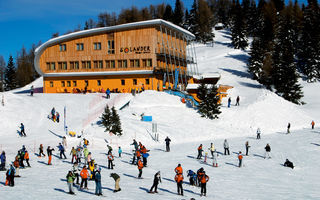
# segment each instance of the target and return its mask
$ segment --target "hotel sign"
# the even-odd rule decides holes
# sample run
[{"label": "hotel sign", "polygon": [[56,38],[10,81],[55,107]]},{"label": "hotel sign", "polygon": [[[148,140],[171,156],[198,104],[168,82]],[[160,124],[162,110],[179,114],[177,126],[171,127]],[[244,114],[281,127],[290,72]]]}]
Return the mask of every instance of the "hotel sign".
[{"label": "hotel sign", "polygon": [[132,53],[141,54],[151,53],[150,46],[138,46],[136,47],[125,47],[120,48],[120,52],[123,53],[123,52],[126,53],[130,53],[128,52]]}]

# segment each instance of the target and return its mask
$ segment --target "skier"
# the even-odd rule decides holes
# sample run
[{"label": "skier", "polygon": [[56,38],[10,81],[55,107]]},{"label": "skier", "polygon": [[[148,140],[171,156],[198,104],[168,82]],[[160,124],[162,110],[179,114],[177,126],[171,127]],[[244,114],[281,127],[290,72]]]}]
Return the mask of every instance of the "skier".
[{"label": "skier", "polygon": [[28,166],[29,167],[31,167],[29,163],[29,155],[28,151],[25,151],[24,158],[25,159]]},{"label": "skier", "polygon": [[23,123],[21,123],[20,130],[20,132],[21,136],[22,136],[26,137],[25,130]]},{"label": "skier", "polygon": [[170,145],[171,139],[167,136],[165,140],[166,146],[166,152],[169,152],[170,150]]},{"label": "skier", "polygon": [[289,167],[293,169],[294,169],[293,163],[287,159],[286,160],[284,164],[285,167]]},{"label": "skier", "polygon": [[224,144],[224,155],[228,155],[226,154],[230,155],[229,146],[228,141],[227,143],[227,139],[225,139],[224,142],[223,146]]},{"label": "skier", "polygon": [[181,166],[181,164],[177,164],[179,165],[175,168],[174,172],[175,170],[176,174],[183,174],[183,170]]},{"label": "skier", "polygon": [[5,151],[2,151],[1,155],[0,156],[1,163],[0,167],[0,171],[5,171],[6,170],[5,165],[6,167],[6,158]]},{"label": "skier", "polygon": [[20,177],[19,172],[20,165],[19,164],[18,158],[16,157],[14,162],[13,163],[14,169],[15,167],[15,172],[14,177]]},{"label": "skier", "polygon": [[204,173],[204,170],[201,166],[201,168],[197,170],[197,185],[200,186],[201,184],[201,178]]},{"label": "skier", "polygon": [[312,120],[311,124],[312,128],[313,130],[315,125],[315,124],[316,123]]},{"label": "skier", "polygon": [[115,173],[111,173],[110,176],[111,177],[115,180],[115,188],[113,192],[116,192],[121,191],[121,188],[119,187],[120,177],[119,175]]},{"label": "skier", "polygon": [[78,146],[76,150],[77,150],[77,163],[80,164],[81,163],[82,151],[82,147],[80,146]]},{"label": "skier", "polygon": [[23,164],[24,156],[24,152],[23,154],[21,150],[19,150],[17,155],[16,158],[17,162],[18,161],[21,168],[24,168],[24,162]]},{"label": "skier", "polygon": [[66,177],[67,178],[67,182],[69,190],[69,194],[75,194],[73,189],[73,185],[75,177],[75,175],[71,172],[73,171],[69,171]]},{"label": "skier", "polygon": [[122,150],[120,146],[118,148],[118,153],[120,158],[121,158]]},{"label": "skier", "polygon": [[241,151],[239,151],[238,156],[239,164],[239,168],[242,167],[242,161],[243,157]]},{"label": "skier", "polygon": [[101,175],[100,171],[101,173],[101,168],[99,167],[97,171],[95,173],[95,180],[96,186],[95,195],[100,196],[102,195],[102,191],[101,180]]},{"label": "skier", "polygon": [[153,184],[150,190],[149,189],[149,193],[153,193],[153,187],[154,189],[154,193],[158,193],[157,190],[157,188],[160,181],[161,184],[161,180],[160,171],[158,171],[154,176]]},{"label": "skier", "polygon": [[39,151],[39,153],[38,157],[41,157],[42,154],[45,158],[45,154],[43,152],[43,146],[44,145],[40,144]]},{"label": "skier", "polygon": [[292,124],[288,123],[287,128],[287,134],[291,133],[290,132],[290,129],[291,125]]},{"label": "skier", "polygon": [[235,106],[239,106],[240,97],[238,96],[237,95],[236,102]]},{"label": "skier", "polygon": [[82,140],[84,141],[84,145],[88,146],[89,145],[89,141],[85,138]]},{"label": "skier", "polygon": [[93,158],[88,164],[88,165],[90,172],[90,179],[93,180],[94,178],[94,174],[95,176],[94,172],[95,168],[95,162]]},{"label": "skier", "polygon": [[202,157],[202,153],[203,149],[202,148],[202,144],[200,144],[200,146],[198,148],[198,154],[197,159],[201,159]]},{"label": "skier", "polygon": [[56,112],[56,120],[58,124],[60,120],[60,116],[59,112]]},{"label": "skier", "polygon": [[[86,166],[87,164],[88,163],[91,161],[91,153],[88,151],[87,147],[85,146],[83,150],[84,157],[85,163]],[[89,157],[89,152],[90,154],[90,155]]]},{"label": "skier", "polygon": [[79,185],[79,178],[80,170],[78,165],[79,164],[75,162],[73,166],[72,171],[75,176],[76,180],[76,184]]},{"label": "skier", "polygon": [[140,147],[140,151],[142,154],[144,168],[145,167],[147,166],[147,159],[149,155],[147,152],[150,150],[147,150],[145,146],[140,143],[141,144]]},{"label": "skier", "polygon": [[[138,159],[137,155],[139,152],[139,155],[141,155],[140,154],[139,150],[135,151],[134,149],[133,151],[133,156],[131,164],[135,165],[136,163],[135,164],[136,157]],[[139,157],[140,157],[140,156],[139,156]]]},{"label": "skier", "polygon": [[209,149],[210,151],[213,158],[213,153],[215,150],[214,144],[212,142]]},{"label": "skier", "polygon": [[229,97],[228,100],[228,108],[230,108],[231,102],[231,97]]},{"label": "skier", "polygon": [[218,167],[217,159],[218,155],[217,151],[215,149],[212,155],[213,161],[213,167]]},{"label": "skier", "polygon": [[133,139],[133,143],[129,145],[134,145],[135,151],[139,150],[138,149],[138,144],[135,139]]},{"label": "skier", "polygon": [[265,148],[266,151],[265,154],[264,158],[271,158],[270,154],[271,150],[271,148],[269,144],[267,144]]},{"label": "skier", "polygon": [[82,178],[80,186],[80,189],[83,189],[83,184],[85,187],[85,189],[88,189],[87,185],[87,181],[89,174],[88,170],[87,170],[86,166],[83,166],[83,168],[80,173],[81,178]]},{"label": "skier", "polygon": [[142,174],[142,169],[144,166],[140,158],[138,158],[138,162],[137,162],[139,173],[138,178],[141,178]]},{"label": "skier", "polygon": [[30,89],[30,95],[33,96],[34,90],[34,86],[32,85]]},{"label": "skier", "polygon": [[77,152],[75,148],[73,146],[70,152],[70,155],[72,155],[72,159],[71,162],[73,165],[75,159],[76,162],[77,159],[76,154]]},{"label": "skier", "polygon": [[190,186],[191,185],[193,186],[196,185],[196,179],[195,181],[196,175],[196,173],[191,170],[188,170],[187,173],[187,177],[189,177]]},{"label": "skier", "polygon": [[109,99],[110,99],[110,93],[111,93],[109,88],[107,88],[106,93],[106,98]]},{"label": "skier", "polygon": [[246,152],[246,156],[248,156],[249,148],[250,148],[249,143],[247,140],[245,144]]},{"label": "skier", "polygon": [[16,175],[16,171],[17,167],[15,170],[15,168],[11,163],[10,165],[10,169],[8,169],[7,173],[8,179],[9,177],[8,184],[9,186],[13,187],[14,185],[14,178],[16,177],[20,177],[18,173]]},{"label": "skier", "polygon": [[107,157],[108,159],[108,169],[113,169],[113,163],[114,157],[111,152],[110,152]]},{"label": "skier", "polygon": [[182,195],[183,197],[183,189],[182,185],[183,181],[183,175],[181,174],[176,174],[175,176],[175,180],[177,183],[177,189],[178,195]]},{"label": "skier", "polygon": [[53,165],[51,164],[52,158],[52,151],[54,151],[54,150],[52,147],[51,149],[49,145],[47,149],[48,161],[48,165]]},{"label": "skier", "polygon": [[203,171],[203,174],[200,178],[201,193],[200,196],[206,196],[206,184],[209,180],[209,176],[206,175],[205,171]]},{"label": "skier", "polygon": [[112,150],[113,150],[111,146],[109,145],[107,145],[108,149],[108,153],[106,154],[110,154],[110,151],[112,154]]},{"label": "skier", "polygon": [[65,153],[65,149],[61,143],[59,143],[59,146],[57,146],[60,152],[60,159],[62,159],[62,154],[66,160],[66,157],[64,151]]},{"label": "skier", "polygon": [[257,128],[257,133],[256,131],[257,135],[257,139],[261,139],[260,134],[261,136],[261,132],[260,128]]}]

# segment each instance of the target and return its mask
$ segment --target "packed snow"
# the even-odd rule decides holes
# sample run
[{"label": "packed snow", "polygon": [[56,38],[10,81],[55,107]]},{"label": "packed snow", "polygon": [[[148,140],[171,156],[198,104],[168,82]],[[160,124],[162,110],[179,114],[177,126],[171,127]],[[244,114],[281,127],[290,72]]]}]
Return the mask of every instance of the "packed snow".
[{"label": "packed snow", "polygon": [[[69,195],[66,180],[67,173],[71,168],[69,152],[73,146],[77,146],[84,136],[91,142],[88,147],[97,163],[102,169],[102,187],[105,198],[120,199],[200,199],[200,188],[188,185],[187,170],[197,171],[202,166],[211,179],[207,184],[207,199],[320,199],[318,175],[320,167],[317,161],[320,143],[319,138],[320,129],[317,128],[320,106],[318,98],[319,83],[307,83],[301,79],[305,96],[303,100],[306,104],[302,106],[295,105],[283,99],[253,80],[247,72],[246,62],[249,52],[233,49],[230,45],[230,35],[226,30],[215,31],[216,38],[213,46],[197,44],[196,49],[199,71],[203,73],[221,73],[221,78],[218,84],[234,86],[227,92],[232,101],[231,109],[227,107],[227,97],[222,100],[221,114],[217,120],[202,119],[196,109],[186,107],[178,97],[162,92],[146,91],[133,97],[129,94],[111,94],[111,99],[106,99],[104,94],[50,94],[36,93],[31,98],[29,91],[31,84],[40,92],[42,87],[42,77],[26,87],[0,94],[0,98],[4,97],[4,106],[0,105],[0,151],[7,151],[7,165],[13,161],[17,152],[24,144],[30,153],[30,168],[20,170],[21,178],[15,178],[15,187],[4,186],[6,172],[0,171],[0,197],[6,199],[22,198],[26,199],[96,199],[101,198],[94,195],[95,189],[94,181],[89,181],[89,190],[75,190],[76,196]],[[106,105],[118,108],[124,135],[120,137],[107,134],[100,124],[100,117]],[[137,179],[138,171],[137,166],[130,164],[133,146],[131,144],[133,139],[140,141],[149,149],[148,167],[143,168],[143,179]],[[81,139],[67,136],[67,160],[59,160],[57,146],[65,134],[64,127],[64,107],[66,107],[66,121],[69,131],[74,131],[79,135],[83,134]],[[197,155],[197,148],[201,142],[206,153],[212,141],[219,152],[218,168],[212,167],[211,154],[206,162],[195,159]],[[178,196],[174,178],[175,174],[174,169],[179,162],[184,169],[184,196]],[[40,143],[44,145],[44,150],[49,145],[55,148],[52,167],[47,165],[47,158],[36,157]],[[159,194],[147,194],[153,182],[153,175],[161,170],[162,182],[159,186]],[[250,145],[249,156],[244,156],[244,167],[238,168],[237,152],[244,150],[246,140]],[[116,157],[114,170],[107,169],[107,140]],[[113,194],[114,180],[108,176],[112,172],[116,172],[121,176],[120,186],[122,190]],[[62,116],[59,124],[47,118],[53,106]],[[223,139],[229,140],[231,155],[223,155]],[[271,147],[271,159],[264,159],[264,148],[268,142]],[[170,152],[165,152],[164,138],[168,136],[172,140]],[[25,126],[27,137],[19,137],[18,132],[21,121]],[[281,166],[287,157],[295,166],[294,170]],[[156,123],[160,141],[155,141],[151,123]],[[153,117],[153,122],[144,122],[140,120],[142,114]],[[255,140],[257,127],[262,131],[261,140]],[[117,157],[118,145],[123,148],[122,158]],[[234,106],[236,96],[240,96],[240,106]],[[286,134],[286,126],[291,122],[291,134]],[[310,123],[314,119],[316,128],[312,131]]]}]

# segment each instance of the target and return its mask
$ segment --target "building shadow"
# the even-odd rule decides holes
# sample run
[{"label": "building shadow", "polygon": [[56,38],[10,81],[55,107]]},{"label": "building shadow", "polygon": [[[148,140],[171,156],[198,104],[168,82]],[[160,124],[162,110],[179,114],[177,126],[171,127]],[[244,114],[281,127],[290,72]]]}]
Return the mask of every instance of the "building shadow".
[{"label": "building shadow", "polygon": [[[25,90],[14,92],[14,94],[24,94],[29,93],[30,95],[30,89],[27,89]],[[43,87],[37,87],[39,88],[34,88],[34,93],[43,93]]]},{"label": "building shadow", "polygon": [[224,68],[218,68],[224,71],[228,72],[239,77],[246,78],[251,78],[251,75],[249,73],[237,70]]}]

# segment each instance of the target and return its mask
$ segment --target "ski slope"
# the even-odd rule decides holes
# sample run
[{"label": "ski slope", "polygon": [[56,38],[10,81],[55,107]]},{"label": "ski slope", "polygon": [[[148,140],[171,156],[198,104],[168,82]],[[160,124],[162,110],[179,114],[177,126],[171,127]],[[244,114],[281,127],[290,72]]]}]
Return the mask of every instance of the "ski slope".
[{"label": "ski slope", "polygon": [[[81,134],[90,141],[89,150],[102,170],[102,184],[104,196],[114,199],[200,199],[200,189],[184,183],[185,197],[178,196],[174,179],[174,169],[180,162],[184,170],[185,183],[189,182],[185,172],[190,169],[195,171],[202,166],[210,177],[207,187],[207,199],[271,199],[320,199],[319,184],[317,178],[319,167],[317,157],[320,144],[318,124],[320,105],[318,99],[319,83],[309,84],[301,80],[305,95],[303,100],[307,104],[299,106],[286,101],[272,92],[265,89],[258,83],[250,78],[246,66],[247,52],[230,48],[230,36],[227,31],[216,31],[215,46],[196,45],[197,58],[200,72],[219,72],[222,76],[218,84],[234,86],[227,94],[233,99],[231,108],[227,108],[227,98],[222,100],[221,114],[218,120],[208,120],[200,117],[196,110],[188,108],[180,101],[179,97],[156,91],[146,91],[133,97],[129,94],[112,94],[110,99],[106,99],[103,94],[48,94],[36,93],[30,98],[28,91],[33,84],[37,88],[43,87],[41,78],[26,87],[3,93],[6,106],[0,106],[0,151],[6,151],[8,163],[14,159],[18,149],[25,145],[30,153],[31,168],[20,170],[21,177],[15,180],[16,186],[12,188],[4,186],[5,172],[0,172],[0,197],[7,199],[16,199],[22,196],[26,199],[101,199],[94,195],[94,182],[89,182],[89,191],[76,191],[76,196],[67,195],[66,173],[71,169],[69,154],[72,146],[78,145],[81,139],[68,137],[67,160],[61,160],[54,156],[52,166],[46,166],[47,159],[33,155],[38,152],[39,145],[43,144],[45,148],[49,145],[55,147],[61,142],[61,137],[65,136],[63,110],[66,105],[67,115],[66,121],[69,130]],[[114,106],[118,109],[129,101],[129,106],[119,111],[124,135],[120,137],[109,135],[99,124],[99,118],[106,104]],[[144,144],[150,151],[148,167],[143,169],[143,179],[136,179],[138,172],[137,167],[130,164],[132,146],[129,146],[134,138]],[[219,167],[214,169],[210,158],[207,163],[194,159],[197,155],[196,148],[202,143],[206,151],[213,141],[219,153],[223,151],[223,141],[226,137],[229,141],[231,156],[220,155],[218,159]],[[115,158],[115,170],[106,170],[107,162],[106,154],[107,150],[105,138],[113,148],[115,156],[120,145],[124,152],[122,158]],[[162,178],[158,194],[149,194],[145,191],[151,188],[153,175],[160,170]],[[237,153],[244,150],[245,141],[250,141],[250,155],[244,158],[244,168],[237,168]],[[153,141],[152,123],[139,121],[142,113],[152,116],[158,128],[159,141]],[[121,178],[120,185],[122,192],[113,193],[114,180],[109,177],[110,172],[117,172]],[[47,117],[53,107],[61,114],[60,124],[50,121]],[[164,139],[167,135],[172,139],[171,152],[164,152]],[[271,146],[272,159],[264,160],[264,147],[268,142]],[[25,125],[27,137],[23,138],[19,137],[17,131],[21,121]],[[296,166],[295,170],[281,166],[287,157]],[[255,140],[255,132],[259,126],[262,131],[261,140]],[[292,134],[285,135],[287,122],[291,123]],[[311,119],[316,121],[316,130],[310,130]],[[240,96],[240,106],[233,106],[238,95]]]}]

